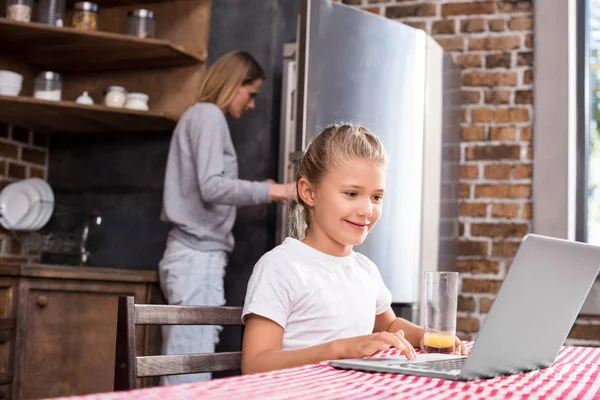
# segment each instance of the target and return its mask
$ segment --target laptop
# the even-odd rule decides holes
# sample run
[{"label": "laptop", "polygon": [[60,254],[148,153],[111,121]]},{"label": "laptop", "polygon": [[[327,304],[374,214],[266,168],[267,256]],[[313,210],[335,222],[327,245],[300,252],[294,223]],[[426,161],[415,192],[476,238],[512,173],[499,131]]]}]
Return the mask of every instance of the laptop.
[{"label": "laptop", "polygon": [[538,235],[529,234],[523,240],[479,333],[468,357],[460,356],[432,354],[417,355],[417,359],[410,361],[403,356],[363,359],[332,360],[331,365],[336,368],[415,375],[454,380],[472,380],[526,372],[547,367],[553,364],[595,280],[600,272],[600,247]]}]

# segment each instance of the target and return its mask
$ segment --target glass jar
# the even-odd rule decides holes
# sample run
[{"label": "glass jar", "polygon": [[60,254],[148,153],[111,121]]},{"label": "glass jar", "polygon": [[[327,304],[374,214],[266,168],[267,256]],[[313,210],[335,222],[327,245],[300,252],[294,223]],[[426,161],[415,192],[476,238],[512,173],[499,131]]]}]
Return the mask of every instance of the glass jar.
[{"label": "glass jar", "polygon": [[6,5],[6,15],[7,19],[15,21],[24,22],[31,22],[32,6],[32,0],[7,0]]},{"label": "glass jar", "polygon": [[128,109],[144,111],[148,111],[149,109],[148,102],[149,96],[144,93],[129,93],[124,107]]},{"label": "glass jar", "polygon": [[128,25],[127,34],[135,36],[142,38],[155,38],[155,25],[154,14],[152,11],[145,9],[139,9],[128,12]]},{"label": "glass jar", "polygon": [[98,10],[98,5],[94,3],[90,2],[75,2],[73,10],[72,23],[72,27],[79,29],[91,31],[97,30]]},{"label": "glass jar", "polygon": [[106,89],[106,93],[104,99],[104,105],[109,107],[118,108],[122,108],[124,105],[126,100],[127,92],[125,88],[121,86],[111,86]]},{"label": "glass jar", "polygon": [[37,22],[51,25],[60,27],[64,26],[65,4],[65,0],[39,0],[37,15]]},{"label": "glass jar", "polygon": [[37,75],[34,81],[34,98],[43,100],[60,101],[62,94],[62,79],[59,73],[51,71],[43,71]]}]

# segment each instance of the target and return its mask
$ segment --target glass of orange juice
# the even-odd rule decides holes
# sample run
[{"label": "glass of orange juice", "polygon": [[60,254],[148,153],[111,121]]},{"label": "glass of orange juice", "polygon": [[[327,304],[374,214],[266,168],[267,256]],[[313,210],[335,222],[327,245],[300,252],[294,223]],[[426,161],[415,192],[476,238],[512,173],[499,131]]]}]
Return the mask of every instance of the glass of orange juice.
[{"label": "glass of orange juice", "polygon": [[454,353],[456,329],[458,290],[458,273],[454,272],[449,272],[435,271],[435,272],[425,272],[425,299],[426,303],[425,320],[424,349],[425,353],[435,353],[450,354]]}]

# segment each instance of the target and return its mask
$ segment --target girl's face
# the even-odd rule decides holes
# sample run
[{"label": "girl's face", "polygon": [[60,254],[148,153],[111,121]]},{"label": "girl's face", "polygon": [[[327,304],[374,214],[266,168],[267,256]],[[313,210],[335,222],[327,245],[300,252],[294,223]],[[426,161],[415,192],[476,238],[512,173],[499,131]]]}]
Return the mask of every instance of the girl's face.
[{"label": "girl's face", "polygon": [[260,89],[263,81],[260,78],[251,83],[238,87],[232,100],[225,108],[225,113],[230,115],[233,119],[238,119],[248,111],[255,108],[255,100],[254,100]]},{"label": "girl's face", "polygon": [[307,236],[307,240],[311,245],[319,243],[316,247],[320,250],[333,255],[348,255],[354,245],[358,245],[362,243],[381,216],[386,177],[385,166],[368,160],[350,160],[324,174],[318,185],[312,185],[304,179],[300,179],[298,184],[300,193],[306,204],[310,207],[311,227]]}]

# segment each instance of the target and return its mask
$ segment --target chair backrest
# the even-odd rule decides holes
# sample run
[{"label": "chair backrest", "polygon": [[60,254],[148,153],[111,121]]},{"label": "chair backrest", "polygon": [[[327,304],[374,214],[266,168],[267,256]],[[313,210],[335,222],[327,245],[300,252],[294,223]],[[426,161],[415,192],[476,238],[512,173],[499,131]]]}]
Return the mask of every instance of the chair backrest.
[{"label": "chair backrest", "polygon": [[128,390],[136,388],[136,378],[195,373],[239,370],[241,366],[241,352],[232,352],[209,354],[170,355],[154,356],[136,356],[135,352],[136,346],[135,325],[243,325],[241,319],[242,307],[179,306],[169,305],[155,305],[135,304],[133,296],[120,296],[118,306],[114,390]]}]

